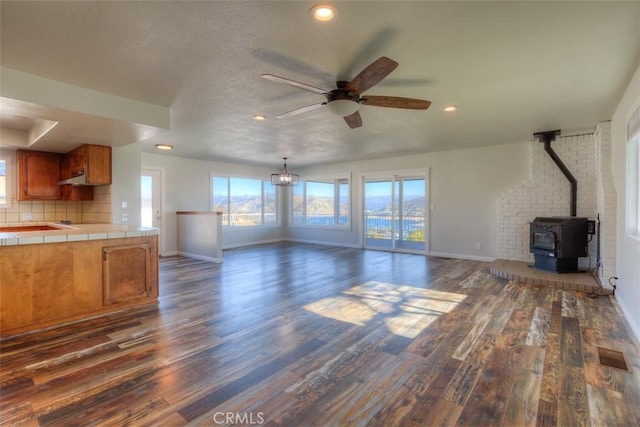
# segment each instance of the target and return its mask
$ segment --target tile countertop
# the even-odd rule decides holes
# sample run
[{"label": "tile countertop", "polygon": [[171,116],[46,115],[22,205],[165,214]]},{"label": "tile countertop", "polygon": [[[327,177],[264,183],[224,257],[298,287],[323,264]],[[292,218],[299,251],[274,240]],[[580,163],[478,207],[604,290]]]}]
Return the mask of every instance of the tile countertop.
[{"label": "tile countertop", "polygon": [[55,243],[76,241],[109,239],[155,235],[159,234],[159,229],[148,227],[142,227],[114,224],[65,224],[50,222],[27,222],[25,223],[0,223],[0,227],[12,227],[46,225],[58,228],[57,230],[10,232],[0,232],[0,246],[6,246],[32,244]]}]

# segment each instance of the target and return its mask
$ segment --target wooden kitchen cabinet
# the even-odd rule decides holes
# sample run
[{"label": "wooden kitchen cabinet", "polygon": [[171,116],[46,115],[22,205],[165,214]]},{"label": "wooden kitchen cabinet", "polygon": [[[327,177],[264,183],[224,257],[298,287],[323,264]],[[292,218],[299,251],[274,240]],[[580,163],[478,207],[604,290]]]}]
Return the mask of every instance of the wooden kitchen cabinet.
[{"label": "wooden kitchen cabinet", "polygon": [[123,310],[145,307],[153,308],[158,302],[158,256],[157,235],[95,240],[71,241],[56,243],[30,244],[0,246],[0,338]]},{"label": "wooden kitchen cabinet", "polygon": [[93,187],[89,186],[64,185],[60,186],[61,196],[61,200],[70,201],[82,201],[93,200],[94,195],[94,191]]},{"label": "wooden kitchen cabinet", "polygon": [[61,196],[61,191],[58,183],[61,178],[61,158],[60,154],[56,153],[22,150],[17,150],[16,154],[17,158],[18,193],[17,200],[58,200]]},{"label": "wooden kitchen cabinet", "polygon": [[112,173],[111,175],[112,164],[111,147],[90,144],[86,144],[64,155],[63,168],[63,179],[67,179],[85,174],[87,185],[110,185],[112,182]]},{"label": "wooden kitchen cabinet", "polygon": [[[112,181],[111,167],[112,169],[111,147],[86,144],[66,154],[53,153],[27,150],[17,150],[18,189],[17,200],[65,200],[72,201],[93,200],[93,185],[110,185]],[[65,180],[84,175],[85,179],[82,185],[59,185],[60,180]]]},{"label": "wooden kitchen cabinet", "polygon": [[103,247],[103,305],[120,304],[138,300],[142,300],[156,297],[152,284],[151,269],[151,246],[147,243]]}]

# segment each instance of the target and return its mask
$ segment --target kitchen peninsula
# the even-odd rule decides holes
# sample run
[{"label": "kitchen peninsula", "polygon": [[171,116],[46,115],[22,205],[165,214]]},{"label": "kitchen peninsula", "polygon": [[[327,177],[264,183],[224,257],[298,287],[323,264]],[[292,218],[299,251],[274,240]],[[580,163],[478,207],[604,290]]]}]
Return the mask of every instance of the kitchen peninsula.
[{"label": "kitchen peninsula", "polygon": [[[113,224],[80,224],[66,225],[54,223],[28,223],[19,224],[0,224],[0,303],[0,338],[121,310],[144,306],[154,307],[158,298],[158,258],[157,229]],[[41,230],[29,231],[35,226],[43,226]]]}]

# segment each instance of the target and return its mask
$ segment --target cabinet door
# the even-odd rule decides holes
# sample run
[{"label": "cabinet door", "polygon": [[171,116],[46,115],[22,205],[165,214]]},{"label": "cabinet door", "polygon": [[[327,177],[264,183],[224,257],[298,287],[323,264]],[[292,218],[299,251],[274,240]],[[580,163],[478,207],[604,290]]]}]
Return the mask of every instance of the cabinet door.
[{"label": "cabinet door", "polygon": [[112,182],[112,170],[111,147],[86,144],[64,155],[63,170],[63,179],[67,179],[82,175],[86,175],[86,183],[90,185],[110,185]]},{"label": "cabinet door", "polygon": [[110,185],[112,182],[112,158],[111,147],[107,146],[91,145],[88,144],[80,148],[84,149],[82,150],[83,161],[86,166],[87,179],[87,183],[94,185]]},{"label": "cabinet door", "polygon": [[62,161],[62,179],[64,180],[81,175],[85,174],[85,152],[81,147],[70,152],[64,155]]},{"label": "cabinet door", "polygon": [[60,199],[60,189],[58,185],[60,178],[61,161],[60,154],[34,151],[27,151],[17,150],[18,179],[18,200],[56,200]]},{"label": "cabinet door", "polygon": [[150,298],[154,296],[151,279],[151,248],[149,244],[140,244],[103,247],[103,305],[119,304],[141,299]]}]

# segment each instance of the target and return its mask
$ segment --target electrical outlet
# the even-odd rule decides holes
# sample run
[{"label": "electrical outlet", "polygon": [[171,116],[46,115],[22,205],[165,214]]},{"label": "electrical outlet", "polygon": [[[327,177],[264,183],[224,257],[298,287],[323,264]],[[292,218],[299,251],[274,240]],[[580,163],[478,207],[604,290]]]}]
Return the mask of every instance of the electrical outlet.
[{"label": "electrical outlet", "polygon": [[476,250],[480,250],[481,248],[481,243],[477,242],[475,244],[475,248]]},{"label": "electrical outlet", "polygon": [[21,216],[21,220],[24,221],[31,221],[32,219],[32,214],[30,213],[22,213]]}]

